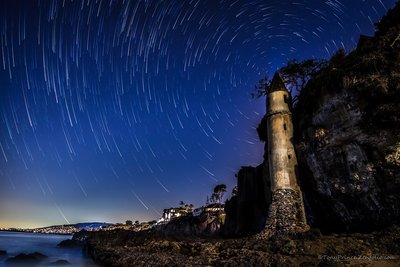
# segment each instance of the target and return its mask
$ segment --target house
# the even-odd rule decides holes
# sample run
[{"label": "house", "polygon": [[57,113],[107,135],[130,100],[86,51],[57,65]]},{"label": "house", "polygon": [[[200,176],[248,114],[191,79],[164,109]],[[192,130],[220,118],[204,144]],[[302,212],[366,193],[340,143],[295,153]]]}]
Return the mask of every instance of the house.
[{"label": "house", "polygon": [[170,208],[168,209],[164,209],[162,219],[165,221],[170,221],[171,219],[179,217],[188,215],[189,214],[187,210],[188,209],[182,208]]},{"label": "house", "polygon": [[224,212],[224,204],[218,203],[212,203],[214,204],[210,204],[205,207],[204,210],[205,213],[211,213]]}]

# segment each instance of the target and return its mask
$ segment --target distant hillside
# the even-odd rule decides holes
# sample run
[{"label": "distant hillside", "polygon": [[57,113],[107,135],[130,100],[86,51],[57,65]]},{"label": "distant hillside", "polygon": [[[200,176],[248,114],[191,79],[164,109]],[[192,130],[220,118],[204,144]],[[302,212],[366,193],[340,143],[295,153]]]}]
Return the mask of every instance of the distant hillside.
[{"label": "distant hillside", "polygon": [[98,229],[101,227],[107,227],[115,224],[100,222],[88,222],[86,223],[69,224],[61,225],[56,225],[44,227],[33,229],[21,230],[24,231],[37,233],[54,234],[72,234],[81,231],[81,230]]},{"label": "distant hillside", "polygon": [[85,223],[79,223],[71,225],[72,226],[74,226],[80,230],[86,230],[91,228],[94,229],[99,229],[101,227],[106,227],[114,225],[115,224],[110,223],[92,222],[89,222]]}]

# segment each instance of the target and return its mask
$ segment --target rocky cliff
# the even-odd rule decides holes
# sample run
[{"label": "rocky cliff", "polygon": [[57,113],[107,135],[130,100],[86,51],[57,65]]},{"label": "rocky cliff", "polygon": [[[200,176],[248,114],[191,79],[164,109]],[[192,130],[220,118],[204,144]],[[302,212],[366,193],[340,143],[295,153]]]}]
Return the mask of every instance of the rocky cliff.
[{"label": "rocky cliff", "polygon": [[269,179],[264,179],[263,174],[268,172],[268,170],[264,170],[264,164],[261,164],[256,167],[247,166],[241,168],[237,176],[238,180],[238,191],[236,196],[234,196],[225,203],[225,210],[226,216],[225,223],[222,228],[221,234],[224,236],[244,236],[257,233],[264,229],[268,212],[268,208],[272,200]]},{"label": "rocky cliff", "polygon": [[160,225],[153,228],[157,230],[168,236],[211,236],[216,235],[219,233],[223,220],[225,214],[221,214],[217,213],[203,213],[199,216],[186,216],[178,217],[173,219],[165,225]]},{"label": "rocky cliff", "polygon": [[298,103],[294,111],[294,119],[296,135],[295,144],[299,162],[299,178],[309,210],[308,217],[310,222],[324,231],[367,231],[399,222],[400,214],[400,39],[400,4],[396,8],[390,11],[377,26],[378,30],[374,38],[361,38],[357,49],[346,56],[341,52],[332,58],[329,66],[314,77],[300,94]]}]

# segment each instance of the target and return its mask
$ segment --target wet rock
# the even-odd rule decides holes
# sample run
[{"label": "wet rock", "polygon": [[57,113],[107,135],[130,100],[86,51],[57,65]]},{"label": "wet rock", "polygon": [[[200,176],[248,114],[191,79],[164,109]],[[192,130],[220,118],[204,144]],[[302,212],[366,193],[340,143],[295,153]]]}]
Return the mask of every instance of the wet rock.
[{"label": "wet rock", "polygon": [[83,243],[79,241],[70,239],[67,239],[62,241],[56,246],[66,248],[74,247],[78,247],[83,245]]},{"label": "wet rock", "polygon": [[56,261],[55,261],[51,263],[50,264],[50,265],[55,266],[59,266],[70,265],[70,263],[66,260],[61,259]]},{"label": "wet rock", "polygon": [[14,257],[8,258],[6,261],[7,264],[28,264],[28,263],[32,264],[39,263],[44,260],[47,256],[38,252],[34,252],[29,254],[21,253],[17,255]]},{"label": "wet rock", "polygon": [[90,232],[89,232],[85,230],[82,230],[78,232],[73,235],[72,240],[78,242],[80,242],[81,244],[85,244],[84,243],[90,235]]}]

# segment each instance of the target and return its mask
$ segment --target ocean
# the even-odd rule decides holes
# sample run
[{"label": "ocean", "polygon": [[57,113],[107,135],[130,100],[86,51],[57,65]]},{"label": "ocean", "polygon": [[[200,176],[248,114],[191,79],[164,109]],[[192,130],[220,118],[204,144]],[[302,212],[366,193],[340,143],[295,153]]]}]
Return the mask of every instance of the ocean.
[{"label": "ocean", "polygon": [[[71,238],[73,236],[65,235],[57,235],[37,234],[31,233],[9,232],[0,231],[0,250],[7,250],[7,256],[0,256],[0,266],[13,266],[5,262],[8,257],[13,257],[20,253],[30,253],[39,252],[49,257],[46,258],[38,265],[33,266],[52,266],[51,263],[60,260],[67,260],[70,264],[65,266],[88,267],[97,267],[98,265],[94,263],[91,259],[83,254],[81,248],[60,248],[56,245],[63,240]],[[28,265],[32,267],[32,264]]]}]

